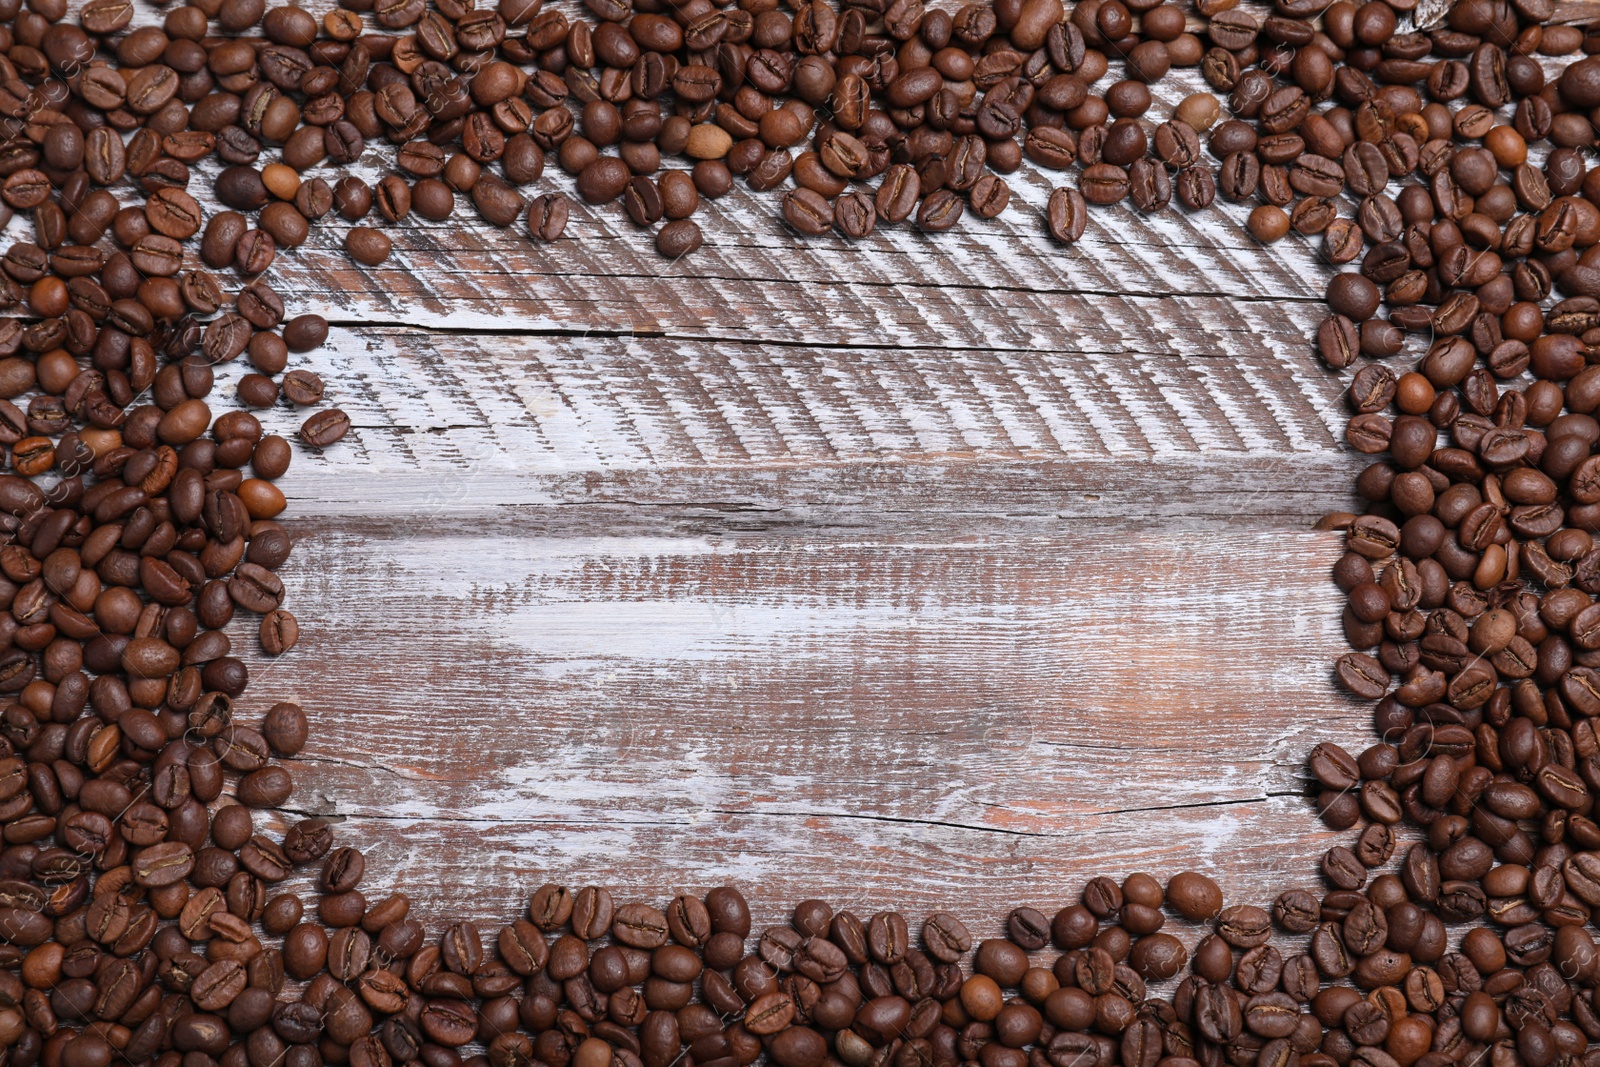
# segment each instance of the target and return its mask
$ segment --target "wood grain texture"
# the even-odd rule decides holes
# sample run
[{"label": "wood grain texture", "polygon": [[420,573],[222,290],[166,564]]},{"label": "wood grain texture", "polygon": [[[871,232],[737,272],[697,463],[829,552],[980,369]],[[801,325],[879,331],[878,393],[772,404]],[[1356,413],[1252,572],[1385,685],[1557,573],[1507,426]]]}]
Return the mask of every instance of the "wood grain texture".
[{"label": "wood grain texture", "polygon": [[[434,334],[424,346],[407,330],[371,328],[335,331],[331,352],[318,353],[334,400],[350,412],[357,429],[348,443],[302,463],[283,484],[316,514],[476,508],[524,504],[698,503],[763,512],[804,505],[841,510],[1032,513],[1173,520],[1204,517],[1307,524],[1340,500],[1354,463],[1337,452],[1328,409],[1338,405],[1338,379],[1322,371],[1294,383],[1281,358],[1264,350],[1224,360],[1132,352],[1112,358],[1076,352],[905,352],[594,337],[565,341],[528,336]],[[287,412],[272,412],[267,420],[282,429],[293,423]]]},{"label": "wood grain texture", "polygon": [[470,880],[475,915],[507,920],[546,878],[600,882],[653,899],[672,887],[706,887],[731,878],[775,908],[814,894],[918,909],[960,903],[975,921],[1025,901],[1063,901],[1093,873],[1197,868],[1215,872],[1239,899],[1268,899],[1288,884],[1310,884],[1319,853],[1339,838],[1315,822],[1301,770],[1304,752],[1321,739],[1363,745],[1369,712],[1330,686],[1328,664],[1339,648],[1337,593],[1324,578],[1335,536],[1261,531],[1174,538],[1165,532],[1017,532],[990,524],[948,537],[796,531],[700,535],[597,532],[591,520],[509,511],[489,529],[477,518],[308,523],[287,575],[307,651],[256,668],[247,716],[278,699],[302,700],[319,728],[295,769],[298,812],[344,817],[382,871],[432,918],[460,910],[459,881]]}]

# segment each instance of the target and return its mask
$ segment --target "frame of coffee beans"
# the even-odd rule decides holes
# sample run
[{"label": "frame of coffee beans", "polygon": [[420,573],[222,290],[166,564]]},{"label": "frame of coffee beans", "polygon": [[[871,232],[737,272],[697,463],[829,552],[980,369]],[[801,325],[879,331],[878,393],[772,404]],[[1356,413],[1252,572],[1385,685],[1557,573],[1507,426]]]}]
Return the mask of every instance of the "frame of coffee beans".
[{"label": "frame of coffee beans", "polygon": [[[1551,0],[1459,0],[1437,24],[1417,26],[1414,0],[1195,0],[975,0],[950,10],[911,0],[586,0],[581,14],[530,0],[348,0],[322,17],[262,0],[195,0],[136,21],[135,0],[0,0],[0,202],[32,225],[0,260],[0,784],[0,1067],[741,1067],[764,1058],[782,1067],[1470,1067],[1600,1065],[1600,958],[1591,929],[1600,899],[1600,545],[1600,170],[1591,169],[1600,85],[1600,30],[1557,23]],[[1314,347],[1329,368],[1350,371],[1348,445],[1375,458],[1356,481],[1361,510],[1326,518],[1347,540],[1333,576],[1348,597],[1337,681],[1373,706],[1375,743],[1357,755],[1325,743],[1308,756],[1321,818],[1350,837],[1267,906],[1233,901],[1206,875],[1094,877],[1075,899],[998,916],[855,914],[812,898],[760,931],[739,889],[620,903],[603,887],[538,886],[524,915],[489,932],[465,918],[431,934],[323,819],[259,833],[257,813],[288,803],[308,716],[291,702],[244,715],[248,671],[223,629],[243,610],[273,656],[299,639],[277,571],[291,552],[278,488],[294,449],[250,413],[285,399],[305,410],[303,446],[333,448],[351,429],[314,372],[287,365],[328,338],[322,317],[293,314],[267,278],[278,253],[333,225],[354,263],[373,268],[392,255],[388,224],[467,213],[545,244],[562,239],[572,205],[540,184],[550,157],[589,205],[615,204],[671,258],[703,244],[694,216],[743,180],[799,234],[864,239],[882,225],[938,232],[1014,210],[1005,176],[1025,166],[1061,173],[1041,228],[1068,245],[1082,238],[1094,207],[1127,201],[1144,214],[1246,202],[1255,239],[1306,238],[1335,266]],[[1208,86],[1156,121],[1150,89],[1174,68],[1198,69]],[[235,405],[213,412],[214,367],[244,358]],[[309,902],[282,885],[308,864],[321,871]],[[188,188],[199,176],[226,210],[208,214]],[[1199,923],[1193,950],[1171,930]]]}]

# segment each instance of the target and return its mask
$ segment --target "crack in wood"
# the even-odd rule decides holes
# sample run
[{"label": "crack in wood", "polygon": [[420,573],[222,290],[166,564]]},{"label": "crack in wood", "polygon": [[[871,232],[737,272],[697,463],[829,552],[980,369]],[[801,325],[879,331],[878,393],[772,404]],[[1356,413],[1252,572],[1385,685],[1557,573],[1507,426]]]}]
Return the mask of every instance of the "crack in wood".
[{"label": "crack in wood", "polygon": [[385,773],[397,778],[409,781],[433,782],[444,780],[438,775],[420,772],[412,768],[399,767],[377,760],[359,760],[322,754],[302,754],[283,761],[292,765],[296,763],[321,764],[349,767],[364,770]]},{"label": "crack in wood", "polygon": [[[1026,830],[950,820],[819,810],[773,810],[726,808],[686,809],[681,818],[639,818],[609,813],[603,818],[586,819],[529,817],[500,818],[433,813],[420,815],[390,814],[378,811],[345,812],[334,814],[309,808],[283,807],[265,810],[288,816],[346,821],[357,819],[420,825],[432,824],[483,827],[528,826],[579,826],[643,828],[681,828],[709,815],[728,818],[791,821],[798,823],[819,821],[856,822],[950,830],[1014,838],[1069,839],[1080,831]],[[1239,807],[1264,804],[1279,798],[1308,798],[1309,793],[1290,791],[1266,791],[1255,797],[1197,801],[1181,803],[1092,809],[1081,812],[1083,818]]]},{"label": "crack in wood", "polygon": [[[1225,300],[1237,304],[1258,304],[1273,307],[1322,304],[1322,295],[1289,293],[1281,295],[1247,293],[1208,289],[1163,290],[1156,289],[1133,292],[1121,289],[1060,286],[1014,285],[884,281],[852,279],[832,283],[842,290],[916,290],[936,294],[959,293],[981,293],[987,296],[1004,293],[1033,296],[1076,297],[1123,300],[1134,304],[1185,299]],[[779,276],[764,277],[754,273],[743,275],[696,274],[695,281],[704,282],[803,286],[807,283]],[[574,271],[569,277],[609,281],[660,281],[659,275],[616,272],[589,274]],[[455,271],[445,268],[429,272],[436,276],[482,277],[479,271]],[[640,335],[668,335],[646,329]],[[586,329],[578,332],[599,334],[605,331]],[[439,253],[448,255],[450,248],[439,248]],[[344,321],[362,323],[370,320],[349,319]]]},{"label": "crack in wood", "polygon": [[[836,341],[823,338],[789,339],[748,334],[722,334],[646,327],[638,328],[575,326],[569,329],[546,327],[520,327],[500,324],[479,326],[376,318],[338,317],[326,316],[330,328],[360,331],[365,337],[387,331],[473,339],[494,338],[537,340],[649,340],[678,343],[747,345],[759,349],[875,354],[908,352],[931,353],[960,353],[983,352],[1001,354],[1036,351],[1022,346],[946,344],[935,341],[885,342],[878,344],[863,340]],[[1053,354],[1090,359],[1135,355],[1129,348],[1059,348]],[[1231,357],[1220,351],[1180,352],[1173,348],[1136,352],[1140,355],[1221,361]],[[884,360],[885,367],[897,365],[894,360]],[[1329,378],[1337,377],[1337,372],[1328,370]],[[1295,340],[1309,344],[1308,338],[1300,337]],[[1132,300],[1127,294],[1111,294]]]}]

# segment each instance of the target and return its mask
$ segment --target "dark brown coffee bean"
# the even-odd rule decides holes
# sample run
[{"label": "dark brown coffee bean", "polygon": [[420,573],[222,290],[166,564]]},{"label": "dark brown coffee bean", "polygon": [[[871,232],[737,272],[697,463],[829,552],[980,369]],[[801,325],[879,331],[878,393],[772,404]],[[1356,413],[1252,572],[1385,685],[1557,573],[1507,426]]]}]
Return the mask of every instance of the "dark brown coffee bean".
[{"label": "dark brown coffee bean", "polygon": [[1088,216],[1088,207],[1084,194],[1069,188],[1057,188],[1051,193],[1047,208],[1047,224],[1051,236],[1063,243],[1074,243],[1082,238],[1086,228]]},{"label": "dark brown coffee bean", "polygon": [[842,195],[833,204],[834,224],[841,234],[853,240],[860,240],[870,235],[875,228],[877,215],[874,197],[863,191],[854,191]]},{"label": "dark brown coffee bean", "polygon": [[819,193],[807,188],[799,188],[790,191],[783,199],[783,212],[785,220],[800,233],[810,236],[816,236],[827,232],[832,229],[834,221],[833,205]]},{"label": "dark brown coffee bean", "polygon": [[647,227],[653,225],[663,217],[665,210],[659,186],[653,179],[643,176],[636,176],[629,181],[623,195],[624,209],[635,225]]},{"label": "dark brown coffee bean", "polygon": [[577,179],[578,192],[585,201],[592,204],[608,203],[620,197],[631,176],[625,163],[619,158],[602,156],[583,168]]},{"label": "dark brown coffee bean", "polygon": [[392,249],[392,243],[388,237],[380,231],[370,227],[359,226],[351,229],[345,240],[345,248],[353,260],[363,266],[374,267],[380,265],[388,259]]},{"label": "dark brown coffee bean", "polygon": [[669,258],[678,258],[696,251],[702,245],[702,235],[699,226],[690,219],[683,219],[668,223],[658,232],[656,241],[658,253]]},{"label": "dark brown coffee bean", "polygon": [[350,420],[344,412],[334,407],[319,412],[308,418],[302,426],[300,432],[301,439],[311,446],[320,448],[327,447],[340,441],[350,431]]},{"label": "dark brown coffee bean", "polygon": [[895,164],[886,171],[875,196],[875,206],[879,217],[891,223],[903,222],[911,216],[921,195],[920,183],[916,170],[905,164]]},{"label": "dark brown coffee bean", "polygon": [[1085,168],[1080,179],[1080,189],[1084,198],[1090,203],[1104,205],[1116,203],[1128,195],[1130,186],[1128,173],[1124,168],[1107,163],[1096,163]]},{"label": "dark brown coffee bean", "polygon": [[480,215],[493,226],[509,227],[523,212],[523,199],[508,183],[493,175],[484,175],[474,183],[470,195]]},{"label": "dark brown coffee bean", "polygon": [[939,189],[925,197],[918,212],[917,221],[919,228],[933,232],[940,232],[953,228],[957,223],[963,210],[963,201],[948,189]]},{"label": "dark brown coffee bean", "polygon": [[537,239],[546,242],[557,240],[564,231],[568,220],[569,208],[567,199],[560,194],[546,194],[535,198],[530,202],[527,213],[527,223],[530,234]]}]

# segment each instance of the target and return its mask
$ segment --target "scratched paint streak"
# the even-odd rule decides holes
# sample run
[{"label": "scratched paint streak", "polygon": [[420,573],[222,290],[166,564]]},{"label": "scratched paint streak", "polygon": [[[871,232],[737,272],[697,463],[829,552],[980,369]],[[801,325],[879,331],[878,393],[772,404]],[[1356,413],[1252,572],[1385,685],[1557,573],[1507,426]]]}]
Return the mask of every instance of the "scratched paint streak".
[{"label": "scratched paint streak", "polygon": [[[1195,366],[1177,356],[1134,355],[1100,366],[1071,355],[1039,354],[1034,362],[1077,396],[1043,396],[1013,355],[974,353],[958,360],[914,354],[897,363],[873,354],[800,353],[745,345],[708,358],[685,343],[597,338],[561,346],[565,354],[537,338],[515,338],[496,344],[451,337],[440,337],[437,357],[412,358],[397,335],[381,356],[383,374],[422,395],[417,402],[369,397],[370,389],[342,399],[359,426],[475,427],[518,441],[517,429],[536,429],[561,443],[562,464],[649,467],[658,447],[681,462],[879,454],[883,447],[873,436],[868,413],[896,412],[928,453],[970,450],[1012,456],[1019,447],[1066,454],[1126,451],[1126,445],[1100,445],[1106,430],[1096,425],[1122,409],[1155,451],[1238,451],[1241,412],[1225,410],[1194,379],[1228,374],[1227,367]],[[773,420],[766,395],[745,383],[751,372],[786,366],[797,401],[829,440],[828,447],[789,438]],[[1284,436],[1323,436],[1323,425],[1297,406],[1288,410],[1290,426],[1247,450],[1281,450]],[[447,375],[446,367],[472,356],[486,382],[477,394],[468,380]],[[337,330],[332,345],[345,364],[354,364],[353,335]],[[1073,435],[1039,423],[1039,410],[1048,405],[1056,427],[1067,421],[1090,423]],[[630,409],[624,414],[615,387],[629,381],[654,383],[648,391],[626,385]],[[1104,380],[1104,387],[1077,383],[1085,373]],[[1273,374],[1269,361],[1257,360],[1262,375]],[[1064,449],[1054,438],[1059,432],[1074,442]],[[444,379],[451,388],[425,388]],[[903,436],[888,447],[906,449]]]}]

